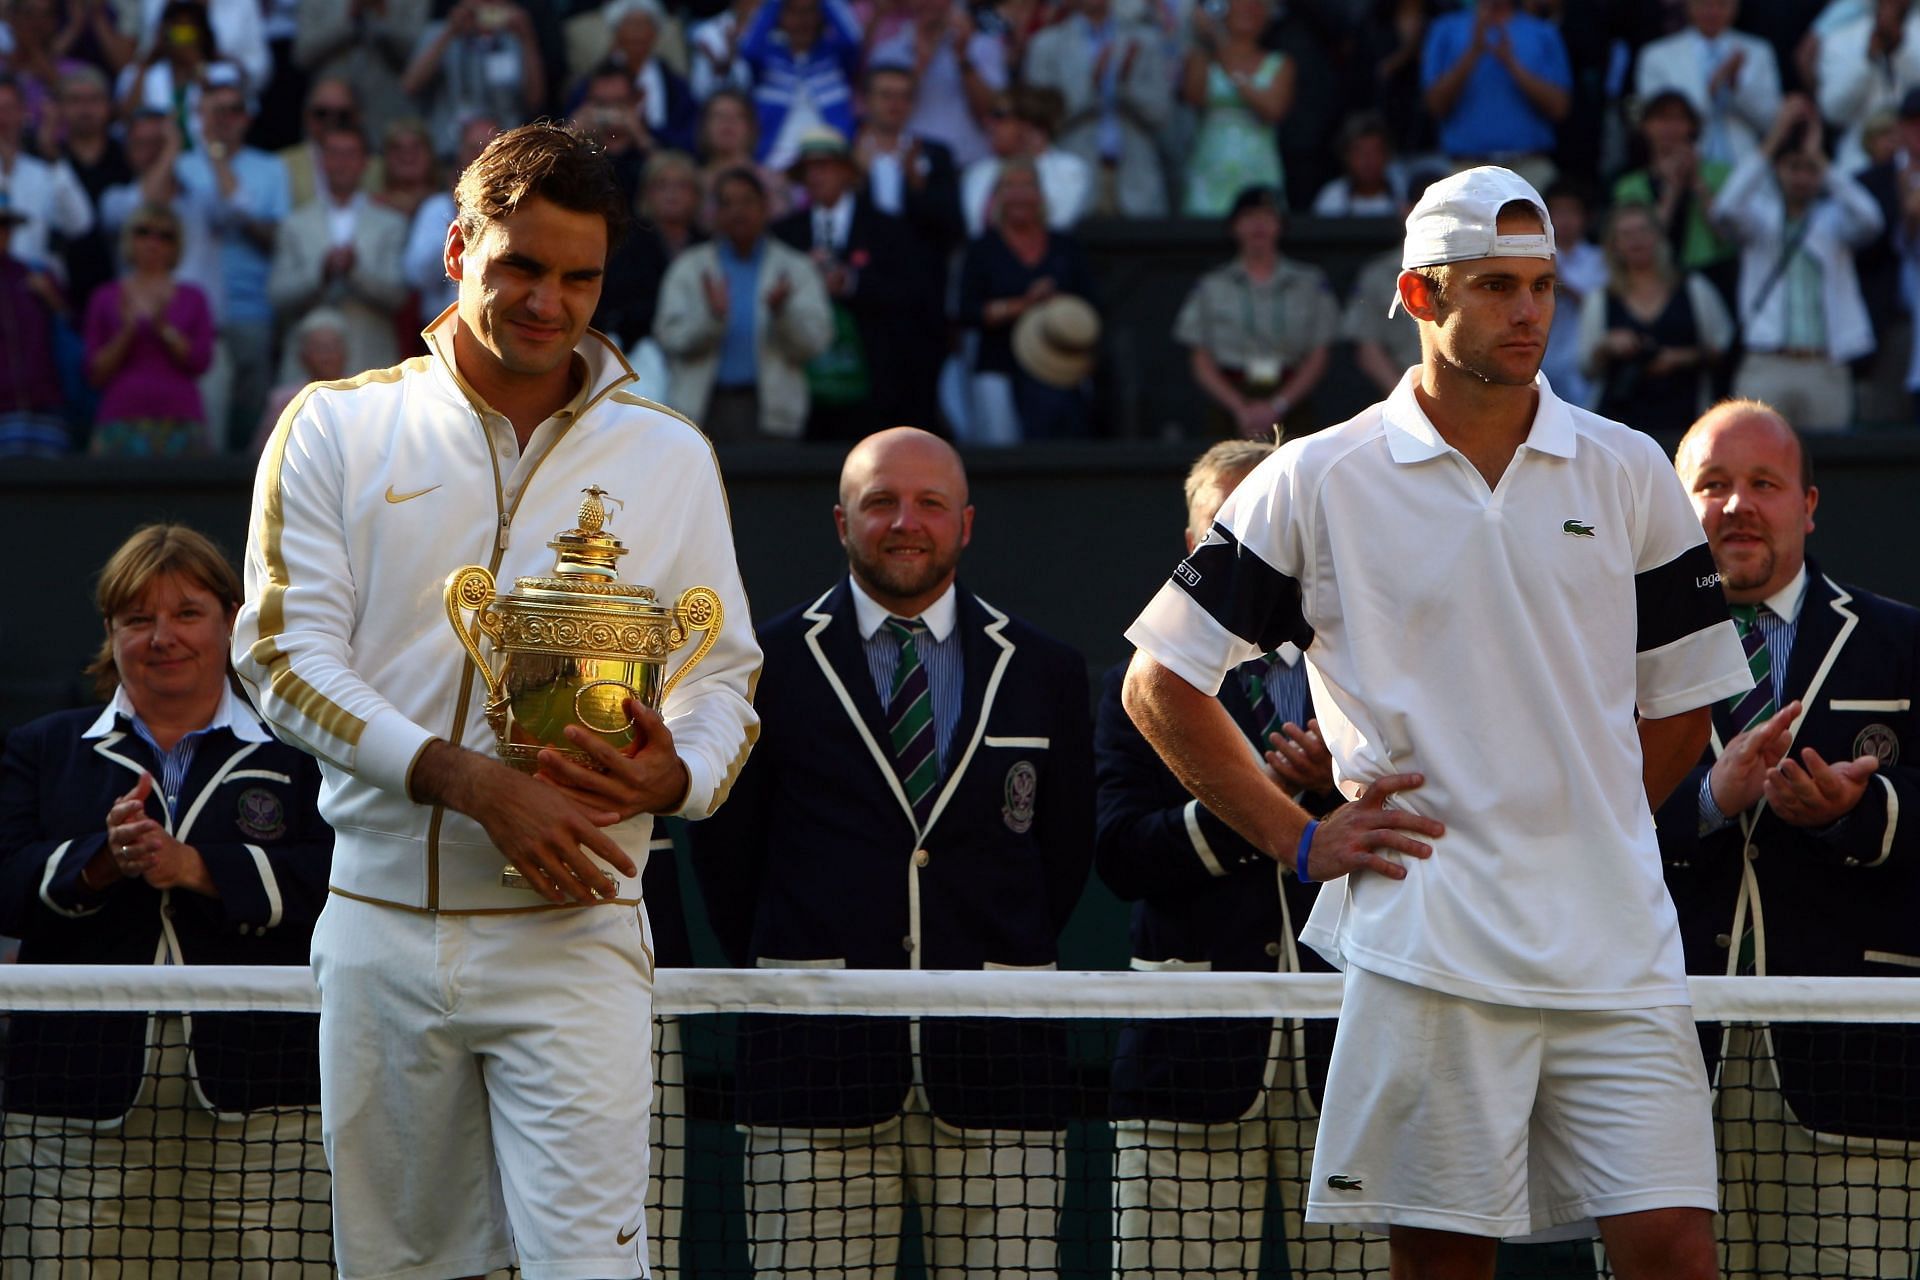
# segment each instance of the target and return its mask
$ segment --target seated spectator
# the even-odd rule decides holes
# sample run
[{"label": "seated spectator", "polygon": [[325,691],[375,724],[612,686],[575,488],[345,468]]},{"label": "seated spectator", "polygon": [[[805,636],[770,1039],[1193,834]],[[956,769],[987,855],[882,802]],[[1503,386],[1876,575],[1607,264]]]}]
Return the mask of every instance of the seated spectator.
[{"label": "seated spectator", "polygon": [[[12,731],[0,763],[0,932],[22,939],[21,964],[305,966],[312,927],[327,896],[333,833],[318,815],[319,771],[310,755],[275,740],[231,682],[228,656],[241,579],[208,539],[178,524],[139,528],[105,563],[95,596],[105,636],[88,670],[107,706],[57,712]],[[201,1017],[136,1012],[13,1014],[5,1066],[6,1121],[0,1189],[9,1206],[0,1242],[11,1276],[89,1273],[88,1255],[188,1260],[181,1270],[204,1276],[262,1274],[309,1280],[332,1275],[314,1017],[253,1011]],[[101,1264],[96,1271],[177,1274],[170,1263]]]},{"label": "seated spectator", "polygon": [[697,102],[703,104],[721,88],[748,90],[752,87],[748,68],[735,56],[738,43],[761,0],[730,0],[729,5],[712,16],[694,24],[688,29],[689,69],[689,86]]},{"label": "seated spectator", "polygon": [[1355,32],[1357,63],[1353,73],[1362,78],[1359,101],[1379,111],[1386,121],[1394,150],[1404,155],[1418,155],[1432,149],[1434,124],[1424,105],[1421,84],[1421,57],[1430,20],[1449,6],[1434,0],[1372,0],[1370,11]]},{"label": "seated spectator", "polygon": [[[320,141],[328,131],[338,128],[363,130],[363,119],[354,90],[346,80],[328,78],[315,81],[308,91],[301,121],[302,141],[277,152],[288,173],[291,203],[296,208],[313,200],[320,190]],[[370,192],[378,189],[380,178],[377,161],[363,181],[363,187]]]},{"label": "seated spectator", "polygon": [[1804,430],[1842,430],[1853,422],[1853,388],[1848,363],[1873,351],[1876,341],[1857,277],[1852,253],[1880,232],[1883,218],[1875,201],[1856,179],[1833,168],[1825,157],[1819,113],[1809,98],[1789,97],[1760,149],[1739,164],[1713,205],[1711,217],[1741,248],[1739,307],[1747,351],[1734,380],[1734,395],[1768,402]]},{"label": "seated spectator", "polygon": [[205,71],[222,56],[205,6],[197,0],[170,0],[158,14],[158,22],[147,32],[140,60],[123,67],[114,90],[120,116],[130,118],[140,110],[170,112],[189,140],[195,138],[199,90]]},{"label": "seated spectator", "polygon": [[1733,29],[1739,0],[1686,0],[1687,28],[1675,34],[1650,42],[1639,51],[1635,73],[1635,95],[1646,102],[1665,89],[1684,94],[1701,124],[1699,148],[1706,159],[1734,165],[1754,152],[1756,141],[1770,126],[1781,106],[1780,70],[1773,48],[1760,38]]},{"label": "seated spectator", "polygon": [[[332,305],[346,314],[351,325],[349,368],[353,372],[393,365],[398,355],[393,316],[408,294],[400,264],[410,224],[400,214],[373,201],[360,187],[368,161],[367,139],[355,130],[336,129],[322,138],[322,192],[316,200],[292,211],[277,238],[267,290],[283,328],[317,305]],[[282,361],[283,371],[291,364],[291,352]]]},{"label": "seated spectator", "polygon": [[25,132],[34,139],[35,150],[42,156],[53,156],[59,148],[60,123],[56,108],[59,85],[65,72],[82,64],[62,56],[59,17],[55,0],[17,0],[8,7],[5,23],[0,24],[0,70],[18,86],[23,100]]},{"label": "seated spectator", "polygon": [[[920,135],[911,127],[920,83],[911,68],[881,63],[869,67],[863,88],[863,121],[853,145],[854,159],[865,175],[873,203],[881,212],[906,218],[928,253],[942,258],[963,238],[958,173],[954,155],[942,142]],[[1003,101],[1002,95],[995,95],[996,110]],[[918,422],[924,419],[906,418],[901,421]]]},{"label": "seated spectator", "polygon": [[457,144],[460,120],[472,115],[487,115],[510,127],[526,121],[546,107],[547,87],[544,63],[529,10],[515,0],[457,0],[445,19],[427,24],[400,82],[405,94],[428,105],[428,122],[439,151],[451,155]]},{"label": "seated spectator", "polygon": [[1677,268],[1726,277],[1722,295],[1731,298],[1737,247],[1723,237],[1708,216],[1713,200],[1733,170],[1727,162],[1707,159],[1699,149],[1700,117],[1685,94],[1675,89],[1663,89],[1641,102],[1639,110],[1639,141],[1644,163],[1617,178],[1612,191],[1613,204],[1644,204],[1654,212]]},{"label": "seated spectator", "polygon": [[214,318],[207,295],[195,285],[174,278],[181,257],[182,223],[170,206],[151,203],[140,206],[126,224],[120,252],[128,267],[121,277],[96,291],[89,304],[84,329],[88,375],[101,394],[89,451],[95,456],[173,456],[211,452],[198,380],[211,363],[215,333]]},{"label": "seated spectator", "polygon": [[294,379],[281,383],[270,390],[249,445],[249,456],[259,457],[284,411],[309,383],[339,380],[348,376],[350,325],[342,312],[330,307],[319,307],[307,313],[286,338],[297,362],[298,372]]},{"label": "seated spectator", "polygon": [[1340,314],[1329,283],[1321,270],[1283,257],[1278,253],[1284,229],[1284,207],[1277,188],[1252,186],[1237,196],[1227,218],[1238,251],[1233,261],[1203,276],[1188,296],[1173,324],[1174,341],[1189,349],[1191,376],[1210,401],[1208,421],[1213,435],[1271,440],[1276,425],[1285,424],[1323,378],[1328,360],[1328,344],[1336,337]]},{"label": "seated spectator", "polygon": [[1605,253],[1588,239],[1592,207],[1585,186],[1570,179],[1560,179],[1543,193],[1556,239],[1556,304],[1541,369],[1558,397],[1566,403],[1592,409],[1596,392],[1583,368],[1579,336],[1579,320],[1584,297],[1606,288],[1608,269]]},{"label": "seated spectator", "polygon": [[700,108],[686,80],[654,55],[662,27],[668,20],[657,0],[613,0],[603,11],[610,37],[607,61],[625,70],[634,85],[637,111],[645,127],[643,150],[662,148],[691,151]]},{"label": "seated spectator", "polygon": [[0,191],[0,350],[6,353],[0,361],[0,458],[62,455],[70,450],[70,439],[63,416],[64,400],[54,355],[53,320],[67,306],[57,281],[45,270],[29,268],[9,253],[11,235],[27,220]]},{"label": "seated spectator", "polygon": [[639,217],[610,255],[600,300],[592,324],[629,352],[652,334],[662,281],[670,264],[684,250],[707,239],[695,223],[700,201],[698,173],[691,159],[679,151],[659,151],[649,158],[644,171],[638,205]]},{"label": "seated spectator", "polygon": [[744,92],[722,87],[709,98],[703,110],[700,131],[701,178],[703,197],[700,222],[704,229],[713,230],[714,182],[721,175],[744,167],[755,174],[768,201],[770,217],[782,217],[791,206],[785,175],[760,164],[755,158],[758,153],[759,119],[752,101]]},{"label": "seated spectator", "polygon": [[1216,20],[1205,5],[1194,8],[1193,27],[1196,47],[1186,55],[1182,81],[1182,99],[1199,114],[1198,128],[1186,158],[1186,184],[1183,212],[1190,217],[1219,217],[1226,213],[1240,192],[1255,185],[1280,189],[1283,181],[1277,130],[1292,104],[1296,81],[1296,68],[1282,53],[1262,47],[1261,36],[1273,16],[1270,0],[1227,0],[1224,20]]},{"label": "seated spectator", "polygon": [[126,133],[126,156],[134,177],[131,182],[108,189],[99,200],[103,230],[124,250],[124,227],[143,203],[161,204],[171,209],[179,220],[181,235],[175,277],[198,287],[207,297],[217,319],[224,292],[218,243],[211,231],[214,213],[207,199],[180,181],[177,168],[185,139],[171,113],[143,110],[129,123]]},{"label": "seated spectator", "polygon": [[[455,216],[456,209],[449,182],[423,200],[412,218],[401,265],[406,284],[415,292],[422,320],[429,323],[457,300],[457,285],[447,277],[445,263],[446,234]],[[476,158],[499,129],[498,122],[489,117],[475,115],[462,123],[453,166],[453,180]]]},{"label": "seated spectator", "polygon": [[1920,17],[1908,0],[1874,0],[1871,11],[1820,38],[1817,84],[1819,109],[1830,129],[1840,134],[1833,161],[1844,173],[1855,174],[1869,165],[1862,144],[1862,127],[1870,117],[1896,109],[1907,92],[1920,87]]},{"label": "seated spectator", "polygon": [[810,408],[805,364],[826,349],[833,336],[833,316],[820,275],[806,256],[767,235],[768,209],[764,187],[754,171],[742,168],[720,174],[713,184],[715,241],[687,249],[667,268],[653,334],[670,362],[669,404],[696,420],[713,440],[740,440],[766,436],[797,438],[802,432]]},{"label": "seated spectator", "polygon": [[1701,275],[1676,267],[1655,211],[1645,204],[1616,205],[1607,221],[1604,236],[1607,277],[1604,288],[1587,293],[1577,312],[1580,360],[1598,391],[1595,412],[1654,434],[1684,432],[1705,408],[1712,393],[1710,371],[1732,342],[1733,323],[1717,292]]},{"label": "seated spectator", "polygon": [[[255,93],[272,78],[272,61],[264,30],[262,8],[258,0],[190,0],[205,13],[203,24],[214,48],[219,50],[218,57],[236,64],[245,75],[245,82]],[[178,17],[177,0],[138,0],[140,15],[140,54],[151,57],[158,45],[170,37],[170,24]]]},{"label": "seated spectator", "polygon": [[823,128],[803,141],[794,174],[809,196],[809,208],[779,221],[772,230],[779,239],[813,258],[835,314],[834,341],[807,366],[812,408],[806,431],[808,439],[852,441],[891,424],[935,421],[934,385],[946,348],[943,305],[944,261],[924,257],[925,250],[905,221],[876,209],[844,138]]},{"label": "seated spectator", "polygon": [[14,213],[24,218],[11,237],[11,256],[36,270],[47,270],[54,262],[49,232],[71,237],[83,236],[93,225],[93,208],[73,169],[63,161],[49,164],[26,150],[24,98],[19,84],[0,76],[0,187],[9,195]]},{"label": "seated spectator", "polygon": [[572,113],[571,122],[598,142],[613,166],[616,184],[629,203],[637,197],[643,167],[657,144],[641,114],[638,82],[621,65],[605,60],[590,70],[583,84],[583,96]]},{"label": "seated spectator", "polygon": [[273,310],[267,294],[267,281],[278,227],[291,211],[286,172],[278,157],[244,144],[251,118],[238,69],[222,63],[209,71],[200,100],[202,146],[176,161],[177,181],[211,213],[208,228],[217,242],[220,265],[220,294],[213,300],[220,327],[214,375],[201,387],[216,448],[242,448],[272,382]]},{"label": "seated spectator", "polygon": [[1093,167],[1092,212],[1131,217],[1164,217],[1169,204],[1156,138],[1172,110],[1171,79],[1166,69],[1159,32],[1145,24],[1120,22],[1111,14],[1111,0],[1075,0],[1070,17],[1034,35],[1026,50],[1024,68],[1026,85],[1055,90],[1063,99],[1064,119],[1058,145]]},{"label": "seated spectator", "polygon": [[82,235],[63,234],[67,289],[74,311],[82,316],[92,291],[115,275],[111,241],[103,229],[100,201],[109,188],[131,182],[133,175],[123,145],[108,128],[112,121],[112,99],[107,79],[98,67],[82,64],[65,71],[60,82],[58,106],[62,143],[56,158],[69,167],[87,197],[94,226]]},{"label": "seated spectator", "polygon": [[1061,96],[1053,90],[1022,87],[998,98],[989,114],[989,137],[992,155],[969,166],[961,177],[960,203],[968,236],[977,237],[987,229],[990,204],[1004,164],[1015,157],[1030,162],[1039,176],[1049,228],[1064,232],[1076,227],[1087,210],[1094,190],[1092,167],[1084,159],[1054,145],[1063,107]]},{"label": "seated spectator", "polygon": [[1393,157],[1392,139],[1383,116],[1369,110],[1350,117],[1342,129],[1339,144],[1344,175],[1326,184],[1315,197],[1312,212],[1317,217],[1400,217],[1405,206],[1405,175]]},{"label": "seated spectator", "polygon": [[991,202],[986,231],[967,245],[960,270],[957,321],[977,335],[969,443],[1007,447],[1024,439],[1085,434],[1085,405],[1038,381],[1015,362],[1013,328],[1025,316],[1056,295],[1092,298],[1093,281],[1080,248],[1070,236],[1050,231],[1038,172],[1032,161],[1016,157],[1003,163]]},{"label": "seated spectator", "polygon": [[1901,422],[1911,417],[1907,386],[1913,341],[1912,299],[1906,264],[1909,248],[1920,227],[1908,227],[1907,206],[1920,203],[1920,88],[1909,90],[1883,132],[1872,122],[1863,131],[1862,144],[1870,159],[1880,156],[1857,176],[1882,211],[1882,232],[1855,252],[1855,265],[1876,339],[1875,356],[1856,365],[1856,418],[1863,422]]},{"label": "seated spectator", "polygon": [[440,178],[430,135],[424,123],[416,118],[402,117],[391,122],[381,136],[381,182],[372,197],[375,202],[410,220],[426,198],[448,186]]},{"label": "seated spectator", "polygon": [[957,166],[963,167],[985,157],[989,148],[984,125],[996,94],[1007,88],[1010,79],[1004,40],[994,33],[980,28],[957,0],[910,0],[906,7],[912,23],[890,38],[874,41],[868,65],[909,68],[917,84],[914,110],[905,127],[915,135],[948,147]]},{"label": "seated spectator", "polygon": [[68,1],[64,6],[54,0],[16,0],[3,27],[14,48],[0,55],[0,67],[26,85],[30,115],[40,115],[35,105],[44,89],[48,106],[57,95],[60,79],[75,68],[88,67],[114,77],[134,58],[136,42],[121,29],[121,7],[113,4]]},{"label": "seated spectator", "polygon": [[758,125],[758,149],[755,158],[777,172],[785,170],[795,157],[800,136],[822,122],[848,136],[853,132],[853,86],[857,81],[863,41],[859,25],[843,0],[766,0],[740,37],[736,55],[748,73]]},{"label": "seated spectator", "polygon": [[1422,58],[1421,76],[1426,105],[1438,124],[1440,151],[1458,166],[1495,161],[1521,174],[1538,189],[1552,181],[1556,126],[1569,112],[1572,74],[1565,46],[1554,24],[1517,10],[1515,0],[1477,0],[1471,9],[1436,18],[1429,27]]},{"label": "seated spectator", "polygon": [[[401,77],[416,48],[431,6],[424,0],[296,0],[292,57],[304,85],[336,80],[346,86],[365,118],[351,123],[365,127],[371,135],[383,137],[387,128],[397,120],[416,116],[418,108],[401,88]],[[306,125],[310,138],[319,136],[311,121]],[[312,197],[309,189],[298,202]]]}]

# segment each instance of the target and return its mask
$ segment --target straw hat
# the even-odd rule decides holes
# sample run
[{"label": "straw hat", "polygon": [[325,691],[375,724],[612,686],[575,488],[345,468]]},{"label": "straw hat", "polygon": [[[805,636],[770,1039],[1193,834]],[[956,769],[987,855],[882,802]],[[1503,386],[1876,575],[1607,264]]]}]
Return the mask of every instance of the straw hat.
[{"label": "straw hat", "polygon": [[1059,388],[1072,388],[1091,374],[1096,360],[1101,328],[1100,316],[1085,299],[1066,294],[1054,296],[1025,312],[1013,327],[1012,350],[1018,364],[1039,382]]}]

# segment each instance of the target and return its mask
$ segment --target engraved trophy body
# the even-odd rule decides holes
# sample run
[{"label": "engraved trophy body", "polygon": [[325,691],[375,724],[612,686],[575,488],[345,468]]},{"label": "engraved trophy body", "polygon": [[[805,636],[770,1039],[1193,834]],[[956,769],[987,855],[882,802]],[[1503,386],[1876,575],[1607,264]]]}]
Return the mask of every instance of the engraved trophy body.
[{"label": "engraved trophy body", "polygon": [[[616,561],[628,549],[606,529],[605,490],[593,485],[579,508],[577,527],[557,534],[547,545],[558,554],[551,577],[519,577],[511,591],[500,591],[490,570],[471,564],[449,574],[444,592],[449,621],[487,684],[486,718],[495,735],[501,760],[531,774],[542,750],[551,749],[591,769],[599,766],[564,735],[566,726],[577,724],[622,750],[634,743],[634,722],[623,706],[628,697],[657,710],[675,685],[712,649],[722,625],[723,613],[717,593],[705,586],[688,587],[671,607],[662,606],[653,587],[619,582]],[[698,632],[705,633],[694,651],[669,676],[666,662]],[[479,646],[482,634],[501,658],[497,672]],[[526,888],[522,873],[509,865],[502,883]]]}]

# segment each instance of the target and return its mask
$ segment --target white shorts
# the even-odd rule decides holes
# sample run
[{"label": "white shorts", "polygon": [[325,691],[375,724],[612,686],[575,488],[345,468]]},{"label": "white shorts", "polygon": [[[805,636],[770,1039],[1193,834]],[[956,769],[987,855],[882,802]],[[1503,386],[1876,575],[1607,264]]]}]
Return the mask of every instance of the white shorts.
[{"label": "white shorts", "polygon": [[321,994],[322,1123],[332,1179],[336,1252],[343,1280],[390,1280],[485,1273],[517,1261],[526,1280],[626,1280],[644,1275],[648,1118],[652,1089],[652,952],[641,908],[615,905],[500,915],[428,914],[370,904],[332,894],[312,935],[313,966]]},{"label": "white shorts", "polygon": [[1349,1223],[1380,1232],[1396,1224],[1529,1242],[1595,1236],[1597,1218],[1661,1208],[1715,1208],[1717,1182],[1708,1084],[1689,1006],[1597,1011],[1520,1008],[1469,1000],[1349,968],[1305,1210],[1308,1221]]}]

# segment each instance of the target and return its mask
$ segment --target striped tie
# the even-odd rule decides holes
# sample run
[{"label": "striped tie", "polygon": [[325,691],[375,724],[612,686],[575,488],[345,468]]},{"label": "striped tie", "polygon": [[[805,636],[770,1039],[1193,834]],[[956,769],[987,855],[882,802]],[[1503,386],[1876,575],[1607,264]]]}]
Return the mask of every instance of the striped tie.
[{"label": "striped tie", "polygon": [[1759,623],[1760,615],[1774,616],[1764,605],[1734,604],[1730,608],[1744,648],[1754,688],[1723,701],[1723,742],[1772,716],[1778,710],[1774,695],[1770,653],[1765,634]]},{"label": "striped tie", "polygon": [[1279,732],[1284,722],[1284,714],[1274,698],[1274,686],[1278,680],[1279,657],[1274,651],[1269,651],[1242,666],[1243,680],[1255,723],[1261,727],[1256,739],[1256,746],[1263,752],[1270,748],[1270,735]]},{"label": "striped tie", "polygon": [[885,626],[899,643],[900,651],[891,686],[887,714],[896,770],[917,822],[924,827],[931,812],[939,778],[939,764],[935,750],[936,739],[928,676],[919,651],[918,638],[929,633],[921,621],[889,617]]}]

